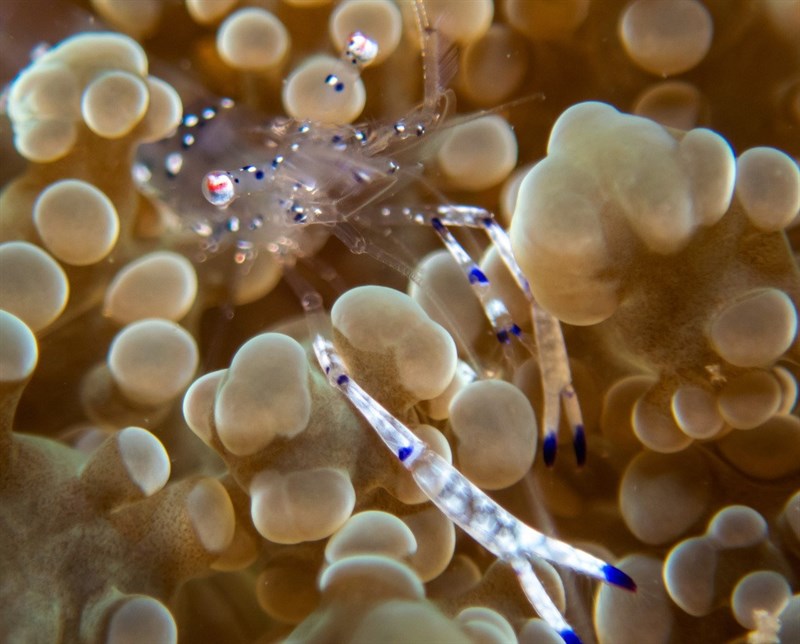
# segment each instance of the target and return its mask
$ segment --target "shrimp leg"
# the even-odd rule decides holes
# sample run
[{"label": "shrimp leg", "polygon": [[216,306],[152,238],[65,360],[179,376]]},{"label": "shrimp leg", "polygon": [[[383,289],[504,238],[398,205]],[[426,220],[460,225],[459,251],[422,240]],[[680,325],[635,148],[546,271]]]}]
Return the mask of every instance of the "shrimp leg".
[{"label": "shrimp leg", "polygon": [[298,275],[289,271],[287,277],[297,292],[309,323],[315,355],[330,384],[339,390],[363,416],[398,460],[411,474],[422,491],[447,517],[498,558],[511,566],[526,596],[539,615],[570,644],[579,643],[580,639],[550,598],[535,573],[531,563],[540,558],[625,589],[635,592],[636,584],[627,574],[590,554],[544,534],[521,522],[472,483],[369,395],[348,373],[329,336],[321,296]]},{"label": "shrimp leg", "polygon": [[545,463],[549,466],[554,463],[557,450],[557,434],[562,404],[572,430],[574,451],[579,465],[584,464],[586,459],[586,441],[581,408],[573,385],[568,356],[560,322],[536,302],[529,285],[513,254],[507,233],[496,221],[491,212],[479,207],[456,205],[441,205],[396,209],[384,206],[376,219],[380,225],[418,224],[431,225],[447,249],[462,269],[479,299],[499,341],[507,344],[514,337],[525,343],[519,327],[513,322],[506,306],[496,294],[491,282],[448,229],[448,226],[484,229],[530,306],[536,340],[536,348],[543,382],[544,404],[542,429],[543,433],[543,452]]}]

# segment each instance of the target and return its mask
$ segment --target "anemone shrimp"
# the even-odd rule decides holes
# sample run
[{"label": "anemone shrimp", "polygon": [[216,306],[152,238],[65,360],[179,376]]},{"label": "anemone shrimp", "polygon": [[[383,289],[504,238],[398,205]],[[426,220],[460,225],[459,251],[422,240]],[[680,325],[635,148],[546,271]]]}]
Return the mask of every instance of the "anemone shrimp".
[{"label": "anemone shrimp", "polygon": [[[212,251],[232,235],[236,240],[238,261],[246,261],[252,251],[267,250],[301,301],[309,325],[314,353],[331,386],[339,390],[368,422],[430,500],[453,522],[513,569],[525,594],[537,613],[569,643],[580,640],[554,604],[531,566],[538,557],[631,591],[637,587],[631,578],[614,566],[525,525],[478,488],[365,391],[349,373],[330,337],[322,296],[297,270],[297,264],[311,259],[319,244],[312,231],[321,229],[338,237],[354,254],[366,253],[416,279],[397,246],[381,243],[373,232],[394,225],[426,225],[437,235],[469,281],[496,338],[510,360],[510,348],[515,342],[538,358],[544,384],[543,453],[546,465],[554,463],[562,404],[573,433],[573,444],[579,465],[585,461],[586,449],[580,406],[573,386],[564,340],[558,320],[536,304],[527,281],[512,252],[507,234],[488,209],[447,203],[402,208],[387,203],[401,184],[420,178],[419,142],[444,127],[454,96],[448,86],[454,71],[453,55],[427,17],[423,0],[415,0],[414,8],[422,49],[424,87],[422,103],[399,120],[377,125],[333,125],[325,122],[278,118],[267,124],[259,141],[244,152],[253,156],[236,170],[214,169],[213,153],[206,155],[200,190],[205,200],[217,209],[219,216],[192,226]],[[483,230],[501,258],[530,306],[535,342],[516,324],[494,284],[449,229],[461,227]],[[377,43],[361,32],[353,32],[345,49],[339,71],[320,77],[321,88],[336,95],[346,91],[377,54]],[[192,146],[202,127],[233,106],[224,99],[218,106],[185,116],[177,139],[182,150]],[[175,149],[164,157],[161,176],[155,181],[152,166],[138,165],[145,188],[159,181],[171,181],[184,171],[184,154]]]}]

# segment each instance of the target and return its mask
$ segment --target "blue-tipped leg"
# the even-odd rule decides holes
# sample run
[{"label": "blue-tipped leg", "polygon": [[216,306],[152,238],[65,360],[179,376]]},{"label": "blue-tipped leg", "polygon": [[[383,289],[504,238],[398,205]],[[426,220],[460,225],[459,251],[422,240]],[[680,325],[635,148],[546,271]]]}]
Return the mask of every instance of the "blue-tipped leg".
[{"label": "blue-tipped leg", "polygon": [[570,627],[566,629],[562,630],[558,633],[567,644],[582,644],[581,640],[577,635]]},{"label": "blue-tipped leg", "polygon": [[485,274],[477,267],[473,267],[469,272],[468,277],[470,284],[480,284],[485,285],[489,283],[489,281]]},{"label": "blue-tipped leg", "polygon": [[607,563],[602,569],[606,582],[633,592],[637,591],[637,586],[632,578],[621,570]]},{"label": "blue-tipped leg", "polygon": [[543,455],[545,464],[549,467],[553,465],[556,459],[557,447],[557,436],[553,433],[545,436],[543,447]]},{"label": "blue-tipped leg", "polygon": [[587,451],[587,447],[585,433],[583,425],[577,425],[574,430],[573,445],[577,463],[579,466],[583,466],[586,461]]}]

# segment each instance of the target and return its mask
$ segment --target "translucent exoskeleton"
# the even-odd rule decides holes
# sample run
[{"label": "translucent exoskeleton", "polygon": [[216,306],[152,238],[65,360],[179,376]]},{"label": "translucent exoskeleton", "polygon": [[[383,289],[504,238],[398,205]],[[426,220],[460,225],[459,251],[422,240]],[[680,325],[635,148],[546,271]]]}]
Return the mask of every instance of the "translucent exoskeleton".
[{"label": "translucent exoskeleton", "polygon": [[[466,275],[501,346],[517,342],[538,357],[544,388],[543,455],[548,466],[554,462],[562,404],[573,431],[573,442],[579,465],[585,461],[586,449],[580,407],[572,384],[567,354],[559,321],[537,305],[512,252],[506,232],[485,208],[449,204],[409,207],[387,206],[385,199],[396,192],[398,184],[418,176],[420,163],[414,156],[419,140],[442,127],[453,99],[447,85],[454,70],[453,57],[427,19],[423,0],[414,0],[422,47],[425,92],[421,104],[400,120],[382,125],[334,125],[280,118],[261,130],[261,138],[237,155],[244,163],[233,169],[218,169],[212,146],[206,146],[206,156],[189,160],[178,150],[166,155],[161,173],[170,181],[189,165],[207,203],[217,209],[218,216],[195,220],[193,227],[212,247],[232,232],[249,231],[239,242],[272,253],[300,298],[309,321],[315,354],[331,385],[341,391],[361,413],[434,504],[481,545],[512,567],[535,611],[569,642],[580,641],[537,579],[530,562],[539,557],[628,590],[635,590],[635,582],[620,570],[587,553],[537,531],[515,518],[457,471],[375,400],[350,376],[329,337],[321,296],[294,269],[296,263],[309,257],[317,247],[307,239],[307,231],[319,227],[339,237],[354,253],[366,253],[411,275],[411,268],[395,247],[378,244],[378,236],[364,233],[389,226],[406,225],[430,226]],[[450,231],[450,227],[469,227],[485,231],[531,306],[535,343],[521,331],[492,283]],[[342,56],[353,73],[319,79],[334,92],[353,80],[376,54],[376,45],[366,34],[353,33]],[[183,149],[192,147],[198,127],[211,128],[219,110],[233,109],[225,100],[217,107],[187,116],[178,136]],[[144,184],[155,184],[152,162],[140,164]],[[219,157],[231,158],[230,149]]]}]

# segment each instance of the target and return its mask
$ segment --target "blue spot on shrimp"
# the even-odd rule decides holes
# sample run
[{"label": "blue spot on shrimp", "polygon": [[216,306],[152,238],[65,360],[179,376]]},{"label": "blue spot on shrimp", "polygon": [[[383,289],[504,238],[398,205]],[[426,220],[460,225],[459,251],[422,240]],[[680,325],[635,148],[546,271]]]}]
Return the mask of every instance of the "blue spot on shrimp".
[{"label": "blue spot on shrimp", "polygon": [[[447,250],[464,275],[480,305],[497,344],[498,361],[487,367],[471,355],[476,377],[490,371],[499,376],[511,373],[520,352],[538,357],[544,392],[542,432],[546,465],[554,463],[562,406],[575,437],[575,450],[580,465],[586,457],[581,410],[572,385],[566,348],[558,321],[536,304],[527,282],[512,253],[506,232],[485,207],[449,204],[443,196],[434,204],[396,206],[392,202],[408,184],[424,184],[426,143],[446,128],[454,94],[447,88],[455,70],[452,55],[435,28],[427,24],[422,1],[416,2],[424,65],[423,101],[402,118],[385,123],[333,124],[279,117],[264,124],[261,116],[224,99],[187,113],[177,133],[166,141],[141,147],[135,170],[140,187],[186,218],[186,226],[199,240],[200,261],[231,251],[235,265],[249,270],[258,256],[266,256],[279,268],[306,311],[314,353],[332,388],[338,389],[365,418],[427,496],[451,520],[495,556],[512,567],[530,604],[568,642],[579,640],[538,581],[530,563],[541,558],[626,590],[635,590],[635,583],[623,572],[596,557],[536,531],[506,511],[436,453],[367,393],[350,374],[329,337],[321,295],[312,280],[321,274],[326,285],[342,289],[339,275],[315,256],[330,235],[338,238],[351,253],[370,256],[415,281],[415,257],[391,232],[396,227],[424,227]],[[499,291],[453,232],[462,229],[478,231],[496,249],[531,309],[532,333],[521,331]],[[352,35],[343,55],[358,70],[368,65],[375,51],[369,38],[359,33]],[[328,74],[319,83],[340,94],[351,78]]]}]

